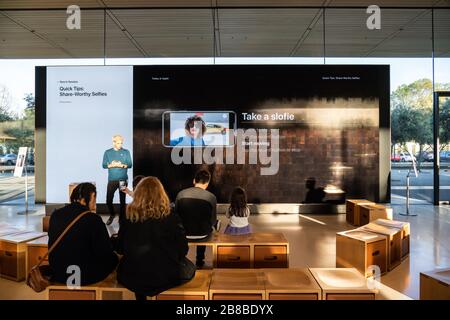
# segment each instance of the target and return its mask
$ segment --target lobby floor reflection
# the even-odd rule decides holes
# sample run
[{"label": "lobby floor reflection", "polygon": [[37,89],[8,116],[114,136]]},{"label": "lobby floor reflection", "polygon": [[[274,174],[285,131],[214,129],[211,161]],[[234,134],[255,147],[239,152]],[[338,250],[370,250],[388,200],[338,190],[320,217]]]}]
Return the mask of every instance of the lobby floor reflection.
[{"label": "lobby floor reflection", "polygon": [[[419,299],[419,272],[428,271],[438,268],[450,267],[450,206],[434,207],[430,205],[414,205],[410,207],[411,212],[417,213],[417,217],[407,217],[397,214],[405,210],[404,206],[394,205],[394,220],[407,221],[411,223],[411,247],[410,256],[399,265],[381,278],[382,283],[414,299]],[[282,232],[290,244],[289,267],[303,267],[326,268],[335,267],[336,251],[336,232],[355,229],[345,221],[345,214],[331,215],[261,214],[249,217],[254,232]],[[34,230],[40,230],[44,207],[36,206],[37,212],[27,216],[16,214],[24,208],[18,206],[0,206],[0,223],[4,222]],[[36,294],[22,282],[19,283],[0,278],[0,299],[45,299],[45,293]],[[108,231],[113,232],[118,229],[117,218]],[[195,247],[191,247],[188,257],[195,260]],[[227,222],[224,215],[220,215],[223,231]],[[211,259],[211,253],[207,251],[206,260]],[[108,216],[103,216],[105,222]]]}]

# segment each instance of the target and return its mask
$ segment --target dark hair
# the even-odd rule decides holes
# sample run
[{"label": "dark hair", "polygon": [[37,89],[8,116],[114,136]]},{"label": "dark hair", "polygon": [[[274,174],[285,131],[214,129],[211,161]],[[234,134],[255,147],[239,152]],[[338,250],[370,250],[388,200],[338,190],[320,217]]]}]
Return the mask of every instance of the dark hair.
[{"label": "dark hair", "polygon": [[80,200],[84,199],[86,203],[86,207],[89,204],[91,195],[93,192],[95,196],[96,194],[96,186],[91,183],[79,183],[74,189],[70,197],[70,201],[72,204],[75,203],[80,202]]},{"label": "dark hair", "polygon": [[144,178],[146,177],[143,175],[138,175],[134,177],[133,180],[133,190],[134,190],[140,181]]},{"label": "dark hair", "polygon": [[206,127],[205,122],[200,116],[196,115],[195,115],[188,118],[187,119],[185,123],[185,130],[190,131],[190,129],[197,125],[195,124],[199,122],[200,122],[202,126],[201,132],[203,136],[204,135],[206,131]]},{"label": "dark hair", "polygon": [[247,198],[246,193],[244,189],[240,187],[237,187],[231,192],[229,212],[233,216],[243,217],[247,216],[247,209],[248,211],[247,202]]},{"label": "dark hair", "polygon": [[194,179],[195,183],[199,183],[204,184],[211,182],[210,181],[211,176],[209,172],[203,169],[196,172]]}]

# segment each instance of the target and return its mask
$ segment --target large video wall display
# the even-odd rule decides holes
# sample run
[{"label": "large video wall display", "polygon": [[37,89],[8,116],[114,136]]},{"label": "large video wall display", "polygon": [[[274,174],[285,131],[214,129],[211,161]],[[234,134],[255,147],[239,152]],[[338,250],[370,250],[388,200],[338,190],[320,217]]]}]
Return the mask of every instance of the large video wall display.
[{"label": "large video wall display", "polygon": [[193,66],[135,66],[133,72],[133,89],[134,105],[133,138],[134,174],[153,175],[160,178],[172,199],[182,189],[192,185],[193,176],[198,168],[207,167],[212,174],[211,191],[216,194],[219,202],[228,203],[230,192],[236,185],[245,188],[250,203],[290,203],[340,201],[342,196],[333,199],[333,194],[341,194],[348,198],[365,198],[379,202],[388,191],[380,189],[380,162],[390,160],[381,158],[380,147],[389,149],[389,144],[381,144],[380,131],[389,129],[389,66],[345,66],[323,65],[319,66],[279,65],[199,65]]},{"label": "large video wall display", "polygon": [[90,181],[97,183],[98,203],[105,203],[108,172],[102,165],[104,151],[112,147],[112,136],[118,134],[124,137],[123,147],[131,152],[134,166],[128,172],[130,183],[134,175],[153,175],[161,179],[172,200],[181,189],[191,186],[195,172],[204,166],[212,173],[212,179],[209,189],[216,194],[219,203],[227,203],[232,189],[237,186],[246,188],[249,203],[284,203],[339,202],[345,198],[365,198],[375,201],[385,200],[388,194],[389,156],[389,114],[389,66],[279,65],[204,65],[178,66],[87,66],[36,67],[36,128],[46,130],[46,203],[64,203],[68,201],[68,185],[73,182]]}]

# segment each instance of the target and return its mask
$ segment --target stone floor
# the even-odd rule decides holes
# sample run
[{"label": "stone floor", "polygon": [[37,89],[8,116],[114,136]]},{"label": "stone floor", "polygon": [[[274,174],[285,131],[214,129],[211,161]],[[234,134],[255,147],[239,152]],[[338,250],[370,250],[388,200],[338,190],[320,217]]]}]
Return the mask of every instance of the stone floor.
[{"label": "stone floor", "polygon": [[[409,257],[393,270],[381,278],[382,283],[414,299],[419,299],[419,272],[442,267],[450,267],[450,206],[411,205],[411,213],[417,213],[417,217],[407,217],[397,214],[406,210],[404,206],[394,205],[394,219],[411,222],[411,252]],[[353,229],[351,225],[347,224],[343,214],[333,215],[264,214],[249,217],[254,231],[277,232],[283,232],[290,244],[289,267],[335,267],[336,252],[335,247],[335,232]],[[43,206],[36,206],[37,212],[26,215],[18,215],[17,212],[23,210],[23,207],[10,205],[11,206],[0,206],[0,222],[5,222],[30,229],[40,230],[43,211]],[[37,294],[27,287],[24,282],[18,283],[0,278],[0,299],[45,299],[45,293]],[[226,226],[226,218],[221,215],[222,229]],[[118,227],[116,220],[109,232]],[[194,251],[192,247],[189,257],[194,259]],[[211,254],[207,252],[207,260]]]}]

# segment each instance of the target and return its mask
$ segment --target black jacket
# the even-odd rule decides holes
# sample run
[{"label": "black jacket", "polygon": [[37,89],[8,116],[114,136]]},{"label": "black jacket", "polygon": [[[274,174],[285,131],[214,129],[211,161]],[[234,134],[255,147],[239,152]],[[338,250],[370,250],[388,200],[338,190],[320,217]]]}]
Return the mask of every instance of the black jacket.
[{"label": "black jacket", "polygon": [[[113,250],[106,227],[101,218],[96,214],[91,212],[86,215],[77,221],[51,253],[49,257],[49,263],[53,274],[52,281],[64,283],[71,274],[67,274],[67,270],[68,266],[75,265],[80,267],[81,275],[81,285],[88,285],[104,280],[116,267],[119,259]],[[51,216],[49,226],[49,248],[69,224],[80,214],[89,209],[79,204],[71,204],[55,211]]]},{"label": "black jacket", "polygon": [[152,296],[182,283],[183,263],[188,250],[188,244],[179,217],[173,213],[162,219],[148,219],[143,222],[136,222],[134,223],[127,219],[122,223],[119,232],[119,243],[122,248],[123,255],[118,268],[118,279],[120,283],[132,291],[143,295]]}]

